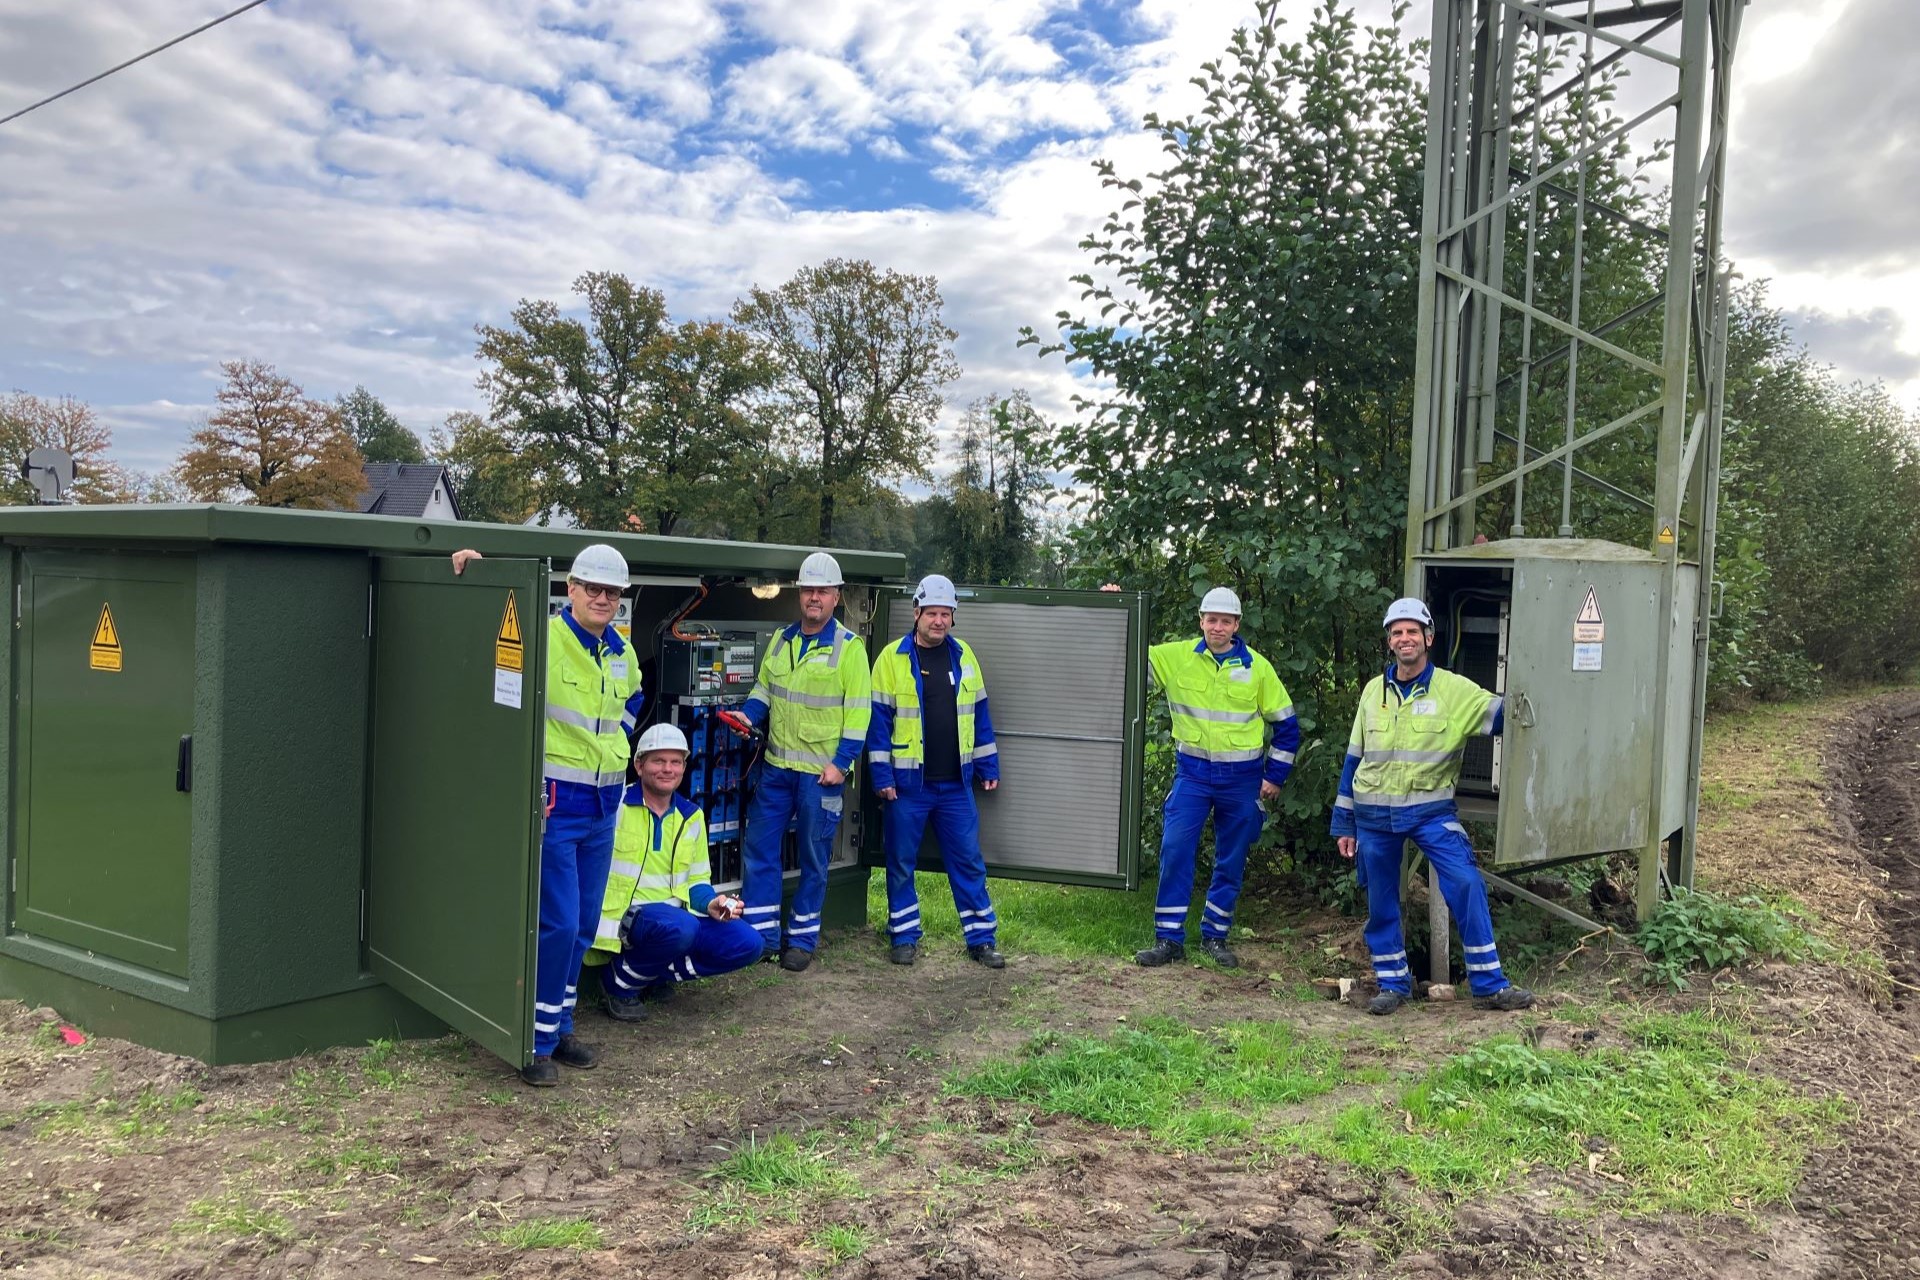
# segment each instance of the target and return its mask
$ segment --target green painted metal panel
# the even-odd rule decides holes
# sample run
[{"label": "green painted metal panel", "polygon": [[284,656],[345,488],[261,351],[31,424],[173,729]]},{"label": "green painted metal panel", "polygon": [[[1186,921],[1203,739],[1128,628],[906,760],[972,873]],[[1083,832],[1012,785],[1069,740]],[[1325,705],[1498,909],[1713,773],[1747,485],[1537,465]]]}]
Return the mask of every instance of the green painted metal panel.
[{"label": "green painted metal panel", "polygon": [[[537,917],[544,710],[546,561],[490,558],[470,565],[458,579],[442,557],[381,557],[377,560],[373,624],[374,673],[368,846],[368,948],[372,972],[433,1014],[516,1066],[530,1059]],[[496,642],[511,609],[522,641],[519,706],[497,684]]]},{"label": "green painted metal panel", "polygon": [[[176,542],[184,545],[227,542],[344,548],[399,554],[444,555],[466,546],[492,557],[538,556],[565,563],[587,544],[606,541],[620,550],[636,573],[684,572],[791,580],[804,556],[816,548],[583,530],[445,521],[219,504],[175,505],[144,504],[131,506],[0,508],[0,536],[11,541],[101,539],[119,544]],[[839,549],[833,550],[850,582],[899,581],[905,577],[905,558],[898,553]]]},{"label": "green painted metal panel", "polygon": [[[1515,558],[1513,567],[1506,696],[1495,866],[1509,866],[1578,855],[1639,848],[1647,839],[1654,817],[1650,761],[1655,736],[1665,728],[1656,715],[1656,663],[1671,626],[1658,623],[1660,564],[1645,556],[1605,559]],[[1577,649],[1576,625],[1591,589],[1605,631],[1597,652]]]},{"label": "green painted metal panel", "polygon": [[[1002,784],[994,793],[979,792],[982,847],[991,876],[1129,889],[1138,886],[1145,735],[1147,611],[1142,594],[998,587],[961,587],[954,631],[976,650],[982,665],[1001,760]],[[912,603],[905,592],[889,591],[880,600],[872,649],[898,641],[912,627]],[[885,865],[878,800],[869,793],[862,861],[871,867]],[[921,870],[942,870],[937,843],[930,832],[919,856]]]},{"label": "green painted metal panel", "polygon": [[28,552],[23,557],[18,658],[17,758],[12,931],[59,941],[178,978],[188,973],[191,811],[181,743],[194,729],[195,595],[193,562],[185,558],[135,554]]}]

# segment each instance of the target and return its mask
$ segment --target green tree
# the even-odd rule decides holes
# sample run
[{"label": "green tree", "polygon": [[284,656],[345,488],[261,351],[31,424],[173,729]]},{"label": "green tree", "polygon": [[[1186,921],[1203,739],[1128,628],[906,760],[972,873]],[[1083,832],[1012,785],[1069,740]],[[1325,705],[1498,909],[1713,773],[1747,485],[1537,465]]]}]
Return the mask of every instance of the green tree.
[{"label": "green tree", "polygon": [[420,437],[399,422],[381,400],[363,386],[356,386],[353,391],[338,398],[336,404],[352,437],[366,462],[418,464],[427,461]]},{"label": "green tree", "polygon": [[1254,25],[1234,33],[1225,56],[1201,67],[1202,108],[1184,120],[1146,119],[1163,148],[1164,168],[1141,179],[1098,165],[1105,186],[1124,202],[1083,245],[1101,275],[1076,276],[1091,317],[1060,313],[1056,351],[1112,388],[1081,400],[1077,416],[1056,430],[1056,451],[1084,494],[1079,543],[1088,578],[1112,575],[1156,591],[1167,627],[1184,632],[1207,585],[1233,585],[1247,607],[1242,630],[1274,661],[1294,696],[1308,743],[1284,804],[1295,824],[1281,838],[1308,830],[1324,841],[1324,812],[1342,752],[1325,750],[1323,723],[1338,734],[1377,655],[1379,612],[1397,587],[1404,515],[1423,139],[1422,65],[1392,28],[1363,29],[1338,2],[1317,10],[1298,43],[1283,40],[1278,0],[1260,0]]},{"label": "green tree", "polygon": [[521,301],[509,327],[480,326],[479,357],[491,365],[478,382],[490,398],[493,424],[524,458],[538,511],[561,510],[587,527],[674,534],[685,520],[709,518],[719,502],[715,491],[745,452],[763,447],[755,402],[772,373],[756,347],[739,332],[721,323],[670,325],[664,296],[613,272],[593,272],[576,279],[573,288],[587,302],[584,320],[564,315],[553,301]]},{"label": "green tree", "polygon": [[1036,559],[1040,499],[1046,488],[1043,470],[1047,428],[1023,391],[984,398],[968,406],[956,440],[956,465],[941,482],[940,491],[923,503],[931,526],[931,542],[925,549],[930,572],[936,569],[964,582],[1009,583],[1024,580]]},{"label": "green tree", "polygon": [[823,544],[834,541],[836,512],[870,497],[886,480],[928,479],[933,447],[932,429],[943,406],[942,388],[960,372],[950,344],[957,335],[941,320],[942,302],[935,279],[878,269],[868,261],[835,259],[802,270],[774,291],[755,286],[733,311],[734,322],[754,336],[778,375],[772,394],[779,413],[796,436],[818,493],[817,537]]},{"label": "green tree", "polygon": [[365,487],[361,456],[337,408],[306,397],[301,388],[260,361],[227,361],[221,366],[226,378],[206,426],[192,434],[192,446],[180,456],[178,478],[194,499],[201,501],[248,501],[266,506],[351,510]]},{"label": "green tree", "polygon": [[505,434],[474,413],[456,412],[431,434],[432,459],[446,468],[448,483],[463,520],[516,524],[525,523],[537,509],[533,482],[524,461]]}]

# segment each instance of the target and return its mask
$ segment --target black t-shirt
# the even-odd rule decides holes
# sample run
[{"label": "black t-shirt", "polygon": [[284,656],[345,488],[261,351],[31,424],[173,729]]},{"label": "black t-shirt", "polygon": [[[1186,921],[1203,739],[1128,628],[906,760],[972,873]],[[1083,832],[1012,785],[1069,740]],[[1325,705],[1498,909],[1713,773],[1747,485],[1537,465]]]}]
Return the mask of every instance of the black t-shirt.
[{"label": "black t-shirt", "polygon": [[957,678],[949,647],[945,642],[931,649],[920,646],[916,639],[914,647],[921,677],[925,778],[930,781],[956,781],[961,777],[957,724]]}]

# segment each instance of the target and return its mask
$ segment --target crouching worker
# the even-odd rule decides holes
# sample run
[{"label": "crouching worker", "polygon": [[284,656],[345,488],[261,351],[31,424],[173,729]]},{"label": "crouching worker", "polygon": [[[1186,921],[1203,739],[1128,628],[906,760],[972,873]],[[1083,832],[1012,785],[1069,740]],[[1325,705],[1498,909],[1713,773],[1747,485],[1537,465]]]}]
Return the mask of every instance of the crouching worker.
[{"label": "crouching worker", "polygon": [[717,894],[711,886],[706,819],[698,806],[677,792],[690,750],[684,733],[672,724],[650,727],[637,741],[634,764],[640,780],[627,788],[615,832],[613,860],[593,949],[614,954],[601,973],[609,1015],[618,1021],[638,1021],[646,1016],[642,1000],[651,988],[731,972],[758,961],[764,947],[757,931],[741,919],[744,905],[738,896]]}]

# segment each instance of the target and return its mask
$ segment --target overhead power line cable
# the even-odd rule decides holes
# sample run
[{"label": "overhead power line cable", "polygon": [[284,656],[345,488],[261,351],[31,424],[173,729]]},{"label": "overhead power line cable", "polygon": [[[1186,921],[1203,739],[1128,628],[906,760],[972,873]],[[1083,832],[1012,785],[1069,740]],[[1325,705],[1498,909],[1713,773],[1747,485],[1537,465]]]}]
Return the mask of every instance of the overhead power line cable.
[{"label": "overhead power line cable", "polygon": [[156,47],[90,78],[1,118],[0,125],[5,125],[29,113],[110,76],[264,3],[267,0],[251,0],[239,7]]}]

